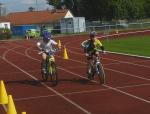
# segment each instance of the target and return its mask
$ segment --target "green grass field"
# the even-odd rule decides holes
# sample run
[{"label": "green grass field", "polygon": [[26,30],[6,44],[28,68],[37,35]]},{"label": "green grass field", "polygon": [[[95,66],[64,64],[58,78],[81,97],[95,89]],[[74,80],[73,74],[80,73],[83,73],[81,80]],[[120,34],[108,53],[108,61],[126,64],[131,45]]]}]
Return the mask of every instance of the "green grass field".
[{"label": "green grass field", "polygon": [[150,58],[150,36],[138,36],[134,37],[127,37],[119,39],[115,39],[115,38],[112,40],[103,41],[103,45],[105,46],[106,50],[116,52],[131,54],[143,56],[149,56]]}]

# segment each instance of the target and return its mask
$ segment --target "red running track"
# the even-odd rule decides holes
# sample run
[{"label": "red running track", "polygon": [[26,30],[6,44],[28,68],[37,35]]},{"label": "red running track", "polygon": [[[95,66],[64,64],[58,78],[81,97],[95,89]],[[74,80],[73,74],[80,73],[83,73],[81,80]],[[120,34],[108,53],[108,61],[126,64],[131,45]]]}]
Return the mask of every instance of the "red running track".
[{"label": "red running track", "polygon": [[[56,54],[56,59],[58,67],[59,81],[57,86],[53,87],[50,82],[42,82],[40,71],[40,61],[41,57],[37,54],[36,41],[32,40],[10,41],[4,41],[0,42],[0,80],[4,80],[6,88],[8,94],[12,94],[14,99],[15,104],[18,114],[25,110],[29,114],[150,114],[150,91],[149,93],[150,86],[150,59],[139,58],[135,57],[126,56],[113,54],[109,54],[109,53],[101,55],[102,63],[103,63],[107,78],[105,85],[100,85],[94,82],[91,82],[86,79],[86,60],[82,50],[79,44],[86,38],[80,36],[77,38],[60,38],[61,42],[66,46],[68,52],[69,60],[63,60],[62,57],[63,52]],[[4,108],[5,106],[0,105],[0,114],[4,114],[6,113]]]}]

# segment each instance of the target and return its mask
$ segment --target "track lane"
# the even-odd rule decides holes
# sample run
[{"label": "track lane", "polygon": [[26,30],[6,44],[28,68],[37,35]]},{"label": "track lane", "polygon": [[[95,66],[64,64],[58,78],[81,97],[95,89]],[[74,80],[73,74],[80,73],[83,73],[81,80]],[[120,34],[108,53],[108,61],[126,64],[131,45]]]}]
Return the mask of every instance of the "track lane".
[{"label": "track lane", "polygon": [[[91,105],[89,105],[90,108],[93,111],[96,110],[96,109],[93,109],[93,107],[90,107]],[[97,109],[98,111],[101,111],[101,109]],[[110,109],[110,112],[112,111],[113,112],[113,110],[112,109]],[[106,109],[103,106],[104,110]],[[65,63],[66,66],[67,62]],[[94,97],[95,99],[96,97]],[[69,63],[70,64],[71,62]],[[110,99],[110,96],[109,99]],[[79,101],[76,101],[79,102]],[[97,103],[100,104],[100,103]],[[70,69],[68,68],[70,70]],[[85,88],[87,88],[85,87]],[[73,69],[72,69],[73,70]],[[76,72],[76,71],[75,72]],[[68,78],[68,77],[67,77]],[[64,85],[65,86],[65,85]],[[81,85],[80,85],[81,86]],[[69,88],[68,88],[69,89]],[[92,88],[91,88],[92,89]],[[98,93],[99,94],[99,93]],[[78,96],[77,97],[78,97]],[[80,97],[80,96],[79,96]],[[85,98],[86,99],[86,98]],[[82,101],[83,102],[83,101]],[[91,102],[92,102],[92,101]],[[128,101],[129,102],[129,101]],[[84,104],[84,103],[83,104]],[[102,110],[103,110],[103,109]],[[109,110],[109,109],[108,109]],[[97,112],[97,111],[96,112]]]},{"label": "track lane", "polygon": [[[70,110],[74,112],[83,113],[90,114],[90,112],[89,112],[85,109],[80,106],[74,102],[70,100],[64,96],[60,93],[55,90],[44,83],[43,82],[39,82],[48,90],[51,91],[56,94],[57,94],[57,96],[65,102],[67,101],[71,107],[70,106]],[[12,50],[11,48],[10,50],[6,51],[3,56],[3,59],[9,64],[18,69],[22,72],[27,75],[31,78],[32,78],[36,81],[38,81],[38,79],[24,70],[23,68],[26,68],[21,66],[23,65],[20,65],[20,63],[19,63],[15,60],[14,59],[14,57],[12,59],[10,58],[11,60],[6,59],[6,56],[9,51],[11,53],[11,49]],[[16,64],[19,64],[21,67],[18,67]],[[14,53],[13,53],[10,55],[13,56],[17,56],[12,54],[14,54]],[[20,54],[16,53],[17,54],[20,56],[22,56],[22,54]],[[15,64],[13,63],[15,61],[17,62]],[[66,104],[64,107],[68,107]],[[26,67],[26,64],[22,64],[25,65]],[[65,103],[60,102],[63,104]],[[15,51],[12,51],[12,53],[13,52]],[[10,61],[14,61],[13,62],[12,62]],[[30,93],[32,94],[31,91]],[[7,56],[9,57],[11,57],[9,56]]]}]

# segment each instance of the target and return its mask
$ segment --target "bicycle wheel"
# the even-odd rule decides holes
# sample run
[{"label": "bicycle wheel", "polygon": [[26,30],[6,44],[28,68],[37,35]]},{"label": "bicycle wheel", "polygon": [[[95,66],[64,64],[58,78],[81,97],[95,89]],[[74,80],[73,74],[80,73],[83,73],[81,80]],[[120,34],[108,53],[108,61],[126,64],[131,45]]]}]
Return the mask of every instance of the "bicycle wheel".
[{"label": "bicycle wheel", "polygon": [[45,67],[49,67],[46,65],[48,63],[44,63],[42,60],[41,67],[41,72],[43,81],[47,81],[48,79],[48,74],[46,69],[48,68],[45,69]]},{"label": "bicycle wheel", "polygon": [[58,81],[57,68],[55,62],[51,62],[50,66],[51,64],[51,71],[50,72],[51,76],[50,76],[52,84],[55,85],[57,85]]},{"label": "bicycle wheel", "polygon": [[101,84],[105,84],[105,77],[106,79],[104,69],[101,63],[100,62],[97,66],[97,78],[100,83]]},{"label": "bicycle wheel", "polygon": [[89,64],[87,73],[88,75],[88,79],[91,80],[93,79],[95,74],[94,67],[92,62],[89,63],[91,64]]}]

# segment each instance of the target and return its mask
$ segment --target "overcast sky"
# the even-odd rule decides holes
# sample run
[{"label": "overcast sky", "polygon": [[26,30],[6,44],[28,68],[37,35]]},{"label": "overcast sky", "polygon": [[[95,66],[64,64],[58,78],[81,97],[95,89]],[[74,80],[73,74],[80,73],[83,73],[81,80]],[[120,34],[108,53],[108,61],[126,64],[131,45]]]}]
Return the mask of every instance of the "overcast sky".
[{"label": "overcast sky", "polygon": [[[51,7],[47,4],[46,5],[46,0],[4,0],[0,0],[0,3],[4,4],[7,9],[7,12],[16,12],[27,11],[29,7],[32,7],[37,8],[38,6],[38,10],[41,10],[46,9]],[[36,6],[36,1],[37,1],[37,5]]]}]

